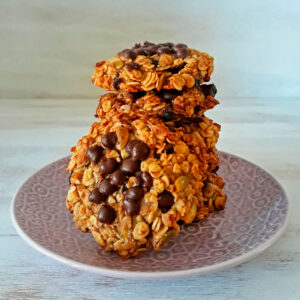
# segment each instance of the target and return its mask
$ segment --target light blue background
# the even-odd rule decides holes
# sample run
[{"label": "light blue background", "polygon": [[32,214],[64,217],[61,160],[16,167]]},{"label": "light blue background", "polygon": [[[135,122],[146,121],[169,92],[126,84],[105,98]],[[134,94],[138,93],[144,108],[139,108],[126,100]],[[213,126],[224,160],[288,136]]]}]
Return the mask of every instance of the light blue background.
[{"label": "light blue background", "polygon": [[300,95],[300,61],[299,57],[300,43],[300,4],[297,0],[279,1],[232,1],[199,1],[159,0],[143,1],[139,0],[125,1],[55,1],[51,0],[41,1],[30,0],[26,1],[0,1],[0,38],[1,42],[0,53],[0,98],[45,98],[49,97],[86,98],[94,98],[104,91],[91,85],[90,80],[95,62],[110,57],[120,50],[129,46],[135,42],[147,40],[159,42],[169,41],[184,42],[192,47],[208,52],[215,57],[215,72],[212,78],[219,90],[218,97],[296,97]]}]

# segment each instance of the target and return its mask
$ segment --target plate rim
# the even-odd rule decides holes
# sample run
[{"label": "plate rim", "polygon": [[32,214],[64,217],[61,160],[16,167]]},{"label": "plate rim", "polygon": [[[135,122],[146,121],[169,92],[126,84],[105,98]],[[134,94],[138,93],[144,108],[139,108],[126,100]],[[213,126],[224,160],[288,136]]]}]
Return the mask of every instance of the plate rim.
[{"label": "plate rim", "polygon": [[241,159],[263,171],[277,183],[283,195],[287,202],[287,212],[283,224],[274,235],[257,247],[248,252],[222,262],[207,266],[196,268],[192,268],[184,270],[173,271],[153,272],[130,271],[126,271],[93,266],[85,263],[78,262],[55,253],[36,242],[24,231],[16,219],[15,210],[16,197],[27,181],[38,172],[54,163],[67,158],[71,156],[66,156],[60,159],[54,161],[35,171],[24,180],[15,193],[11,202],[10,209],[10,214],[14,228],[24,241],[28,243],[32,248],[49,257],[64,264],[75,268],[79,270],[86,271],[105,276],[110,277],[128,279],[165,279],[184,278],[198,275],[202,275],[225,270],[246,262],[261,254],[264,251],[276,242],[287,228],[289,222],[291,211],[291,203],[282,185],[266,170],[252,162],[239,156],[223,151],[217,151],[221,153]]}]

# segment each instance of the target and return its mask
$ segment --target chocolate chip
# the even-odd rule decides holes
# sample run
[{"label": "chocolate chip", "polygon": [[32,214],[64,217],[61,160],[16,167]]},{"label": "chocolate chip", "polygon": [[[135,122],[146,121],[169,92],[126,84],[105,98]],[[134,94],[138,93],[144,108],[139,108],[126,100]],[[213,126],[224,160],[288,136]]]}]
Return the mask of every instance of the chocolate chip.
[{"label": "chocolate chip", "polygon": [[136,63],[132,62],[126,64],[126,68],[129,70],[139,70],[140,69],[140,65]]},{"label": "chocolate chip", "polygon": [[136,160],[130,159],[132,158],[128,158],[124,160],[123,160],[120,167],[122,171],[128,174],[133,173],[139,170],[140,166],[139,162]]},{"label": "chocolate chip", "polygon": [[136,55],[146,55],[145,49],[141,47],[142,48],[138,48],[133,50]]},{"label": "chocolate chip", "polygon": [[149,156],[150,152],[150,150],[147,144],[141,141],[137,141],[139,142],[135,144],[132,150],[131,155],[133,160],[144,160]]},{"label": "chocolate chip", "polygon": [[172,100],[176,98],[176,97],[180,95],[180,92],[179,91],[171,90],[166,90],[162,92],[162,97],[166,100]]},{"label": "chocolate chip", "polygon": [[102,159],[99,164],[99,170],[102,175],[106,175],[112,173],[117,167],[117,163],[115,159],[111,158],[104,158],[106,159]]},{"label": "chocolate chip", "polygon": [[135,184],[138,186],[142,186],[143,184],[143,180],[141,176],[141,174],[140,174],[136,176],[135,179]]},{"label": "chocolate chip", "polygon": [[92,145],[94,146],[89,147],[86,153],[86,155],[89,161],[95,164],[97,164],[99,161],[102,155],[102,150],[103,150],[100,146],[96,145]]},{"label": "chocolate chip", "polygon": [[170,144],[167,144],[165,148],[167,154],[173,154],[174,152],[174,145]]},{"label": "chocolate chip", "polygon": [[108,224],[112,224],[116,217],[116,213],[114,209],[109,205],[105,204],[106,205],[101,206],[99,210],[98,216],[98,220],[103,223]]},{"label": "chocolate chip", "polygon": [[140,98],[145,96],[146,94],[146,92],[140,91],[139,91],[135,93],[128,92],[130,93],[127,93],[127,96],[133,100],[131,101],[134,101]]},{"label": "chocolate chip", "polygon": [[135,43],[135,45],[131,48],[134,49],[142,47],[141,46],[141,44],[139,43]]},{"label": "chocolate chip", "polygon": [[179,48],[175,50],[176,56],[179,58],[184,58],[188,56],[189,54],[189,52],[187,48]]},{"label": "chocolate chip", "polygon": [[167,47],[172,48],[174,45],[174,43],[170,42],[165,42],[167,43],[163,43],[161,44]]},{"label": "chocolate chip", "polygon": [[158,55],[165,54],[171,54],[172,52],[170,48],[165,46],[163,46],[157,49],[157,53]]},{"label": "chocolate chip", "polygon": [[91,190],[89,197],[88,196],[89,201],[93,202],[94,203],[98,204],[105,201],[107,197],[104,194],[100,193],[99,189],[97,188],[95,188],[92,192]]},{"label": "chocolate chip", "polygon": [[156,152],[155,153],[154,151],[153,156],[155,159],[160,159],[160,154]]},{"label": "chocolate chip", "polygon": [[203,93],[206,97],[210,95],[210,96],[214,97],[216,95],[217,91],[217,90],[214,84],[203,84],[200,86]]},{"label": "chocolate chip", "polygon": [[182,64],[178,66],[171,68],[167,69],[167,71],[172,73],[175,74],[179,73],[185,66],[187,64],[185,63],[183,64]]},{"label": "chocolate chip", "polygon": [[174,197],[171,192],[165,190],[165,191],[158,195],[158,206],[161,208],[170,208],[174,203]]},{"label": "chocolate chip", "polygon": [[139,213],[140,207],[140,203],[138,202],[133,202],[135,201],[125,199],[123,203],[123,207],[127,214],[127,215],[131,216],[136,215]]},{"label": "chocolate chip", "polygon": [[173,112],[166,108],[164,108],[162,112],[162,120],[165,122],[171,121],[173,118]]},{"label": "chocolate chip", "polygon": [[155,45],[151,45],[153,46],[150,46],[144,49],[145,52],[147,56],[149,56],[154,55],[159,47],[160,46]]},{"label": "chocolate chip", "polygon": [[119,170],[115,171],[115,172],[111,174],[110,179],[111,184],[118,186],[120,186],[124,184],[126,180],[126,178],[125,174],[122,170]]},{"label": "chocolate chip", "polygon": [[130,59],[134,60],[136,58],[137,54],[133,51],[129,49],[126,49],[122,50],[122,51],[118,53],[118,55],[128,59]]},{"label": "chocolate chip", "polygon": [[152,46],[156,44],[153,43],[148,41],[145,41],[143,46],[146,47]]},{"label": "chocolate chip", "polygon": [[112,184],[111,183],[108,179],[105,179],[101,181],[99,185],[99,192],[105,195],[109,195],[113,194],[115,190],[115,186]]},{"label": "chocolate chip", "polygon": [[120,88],[121,79],[119,77],[119,73],[117,73],[114,79],[113,84],[112,84],[114,89],[117,90],[121,89]]},{"label": "chocolate chip", "polygon": [[175,122],[175,127],[177,128],[184,127],[186,125],[191,125],[189,124],[193,123],[194,119],[190,118],[182,117],[181,119]]},{"label": "chocolate chip", "polygon": [[182,48],[187,48],[187,45],[182,43],[178,43],[180,44],[176,44],[173,48],[175,51]]},{"label": "chocolate chip", "polygon": [[102,146],[107,149],[113,149],[115,146],[118,140],[117,136],[115,132],[112,132],[105,134],[101,139]]},{"label": "chocolate chip", "polygon": [[213,171],[212,169],[212,173],[215,173],[216,174],[219,169],[219,168],[218,164]]},{"label": "chocolate chip", "polygon": [[125,151],[129,154],[131,155],[132,150],[134,146],[138,143],[138,140],[132,140],[128,142],[125,148]]},{"label": "chocolate chip", "polygon": [[152,176],[148,173],[146,172],[142,172],[141,175],[141,177],[143,181],[143,187],[147,188],[151,188],[153,184],[153,180]]},{"label": "chocolate chip", "polygon": [[142,187],[134,186],[136,187],[132,187],[127,190],[124,195],[125,195],[125,199],[131,201],[139,201],[144,195],[144,189]]}]

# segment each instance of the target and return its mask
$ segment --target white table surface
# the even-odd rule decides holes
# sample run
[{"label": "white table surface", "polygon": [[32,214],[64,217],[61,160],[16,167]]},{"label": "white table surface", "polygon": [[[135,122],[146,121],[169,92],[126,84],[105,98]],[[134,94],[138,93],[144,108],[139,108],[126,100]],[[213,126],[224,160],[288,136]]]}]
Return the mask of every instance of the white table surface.
[{"label": "white table surface", "polygon": [[289,299],[300,299],[300,206],[299,202],[300,182],[300,99],[254,99],[222,99],[222,105],[207,114],[223,126],[219,145],[219,149],[241,156],[261,166],[277,178],[286,190],[292,204],[292,214],[287,230],[275,244],[261,255],[249,262],[226,271],[182,280],[156,281],[139,281],[107,278],[77,270],[46,257],[30,247],[18,236],[12,225],[9,211],[12,198],[17,189],[28,176],[45,165],[69,154],[69,149],[76,143],[78,138],[87,133],[97,104],[97,100],[46,99],[0,100],[0,286],[0,299],[163,299]]}]

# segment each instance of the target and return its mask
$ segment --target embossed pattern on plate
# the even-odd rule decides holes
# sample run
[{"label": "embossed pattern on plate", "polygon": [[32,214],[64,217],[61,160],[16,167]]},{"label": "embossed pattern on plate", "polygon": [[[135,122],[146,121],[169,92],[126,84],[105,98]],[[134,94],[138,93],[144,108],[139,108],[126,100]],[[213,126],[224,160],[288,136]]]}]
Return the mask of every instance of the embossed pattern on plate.
[{"label": "embossed pattern on plate", "polygon": [[286,225],[289,207],[288,201],[283,190],[277,181],[261,168],[243,159],[220,151],[220,169],[218,173],[223,177],[226,183],[225,191],[229,197],[224,211],[211,214],[209,218],[197,223],[184,226],[180,234],[158,252],[149,251],[139,257],[127,260],[121,259],[117,254],[106,252],[99,247],[90,234],[86,234],[77,230],[70,214],[65,207],[65,199],[69,184],[68,177],[65,171],[69,157],[58,160],[40,170],[27,180],[16,194],[12,209],[14,223],[20,235],[34,247],[46,254],[63,262],[82,269],[93,271],[109,276],[143,278],[164,278],[199,274],[222,269],[240,263],[249,259],[262,251],[278,238]]}]

